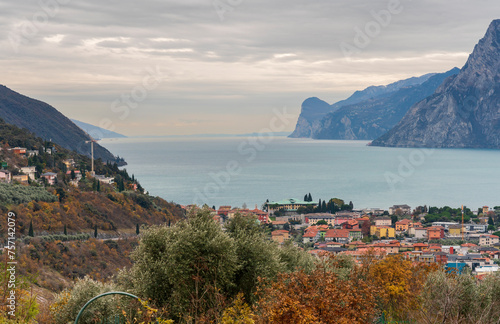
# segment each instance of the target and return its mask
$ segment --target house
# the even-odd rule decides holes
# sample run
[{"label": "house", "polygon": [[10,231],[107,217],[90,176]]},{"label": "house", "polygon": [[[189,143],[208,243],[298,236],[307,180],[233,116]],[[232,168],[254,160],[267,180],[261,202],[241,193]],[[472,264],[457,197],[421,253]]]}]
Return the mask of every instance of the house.
[{"label": "house", "polygon": [[444,227],[440,226],[430,226],[432,227],[428,227],[427,230],[428,240],[437,240],[442,239],[445,237],[444,234]]},{"label": "house", "polygon": [[411,208],[409,205],[403,204],[405,205],[395,205],[389,208],[389,215],[393,215],[397,213],[397,210],[400,215],[410,215],[411,213]]},{"label": "house", "polygon": [[285,240],[289,239],[289,232],[285,230],[276,230],[271,233],[272,237],[272,240],[279,243],[283,243]]},{"label": "house", "polygon": [[312,243],[317,241],[320,237],[320,232],[321,231],[312,229],[304,233],[303,238],[303,243]]},{"label": "house", "polygon": [[36,167],[34,166],[29,166],[27,167],[21,167],[21,172],[28,176],[30,180],[35,180],[36,176]]},{"label": "house", "polygon": [[352,242],[348,244],[348,247],[352,249],[356,249],[364,247],[366,247],[367,244],[363,242],[359,241],[350,241]]},{"label": "house", "polygon": [[467,255],[470,251],[478,251],[476,250],[480,247],[478,245],[471,243],[465,243],[460,246],[461,254]]},{"label": "house", "polygon": [[414,251],[424,251],[428,250],[428,244],[422,243],[415,243],[413,246]]},{"label": "house", "polygon": [[232,208],[230,207],[232,206],[220,206],[218,210],[217,211],[218,215],[225,216],[227,217],[229,212],[230,212]]},{"label": "house", "polygon": [[[75,178],[76,181],[80,181],[82,179],[82,175],[80,171],[78,170],[74,170]],[[67,171],[66,174],[69,177],[71,177],[71,172],[73,171]]]},{"label": "house", "polygon": [[27,156],[30,157],[34,156],[39,154],[39,151],[37,150],[27,150],[26,153]]},{"label": "house", "polygon": [[350,220],[341,224],[341,227],[344,229],[359,229],[359,226],[358,221],[353,219],[354,220]]},{"label": "house", "polygon": [[99,182],[107,184],[113,184],[114,182],[114,178],[112,177],[107,177],[103,175],[96,175],[94,176]]},{"label": "house", "polygon": [[[449,237],[458,237],[462,236],[462,225],[450,225],[448,228],[448,233]],[[464,229],[465,231],[465,228]]]},{"label": "house", "polygon": [[10,183],[12,180],[12,175],[10,171],[6,170],[0,170],[0,182]]},{"label": "house", "polygon": [[354,241],[358,241],[362,239],[363,238],[362,231],[361,229],[347,229],[349,232],[349,240],[350,242]]},{"label": "house", "polygon": [[398,221],[395,224],[395,228],[396,232],[406,232],[409,230],[410,224],[413,222],[409,219],[402,219],[404,220]]},{"label": "house", "polygon": [[395,229],[388,226],[371,226],[370,229],[370,233],[372,236],[376,236],[380,238],[395,238]]},{"label": "house", "polygon": [[47,172],[43,174],[42,173],[41,178],[47,179],[46,180],[49,185],[54,185],[56,183],[57,179],[57,174],[52,172]]},{"label": "house", "polygon": [[465,228],[467,232],[478,232],[485,233],[487,230],[488,225],[486,224],[476,224],[471,222],[471,223],[464,224]]},{"label": "house", "polygon": [[499,237],[495,235],[481,235],[479,239],[479,245],[484,246],[492,246],[497,243],[499,243]]},{"label": "house", "polygon": [[308,214],[305,218],[307,224],[313,225],[317,223],[319,221],[325,221],[330,225],[334,226],[335,224],[335,218],[332,214],[326,213],[318,213],[314,214]]},{"label": "house", "polygon": [[418,239],[427,239],[427,228],[413,227],[409,229],[408,233]]},{"label": "house", "polygon": [[275,202],[270,202],[266,203],[268,210],[270,214],[274,214],[276,211],[291,212],[297,212],[298,208],[303,207],[309,207],[307,206],[313,207],[317,206],[317,202],[309,202],[297,199],[291,198]]},{"label": "house", "polygon": [[375,226],[391,226],[392,224],[392,219],[389,217],[378,217],[376,218],[375,219]]},{"label": "house", "polygon": [[14,151],[12,152],[19,155],[25,155],[27,150],[26,148],[20,147],[15,147],[10,149],[10,151]]},{"label": "house", "polygon": [[13,182],[17,182],[25,184],[29,183],[28,182],[28,175],[23,174],[21,175],[16,175],[12,176],[12,180]]},{"label": "house", "polygon": [[71,169],[72,168],[76,165],[74,159],[67,159],[62,162],[66,165],[67,169]]},{"label": "house", "polygon": [[334,225],[337,226],[342,225],[342,224],[351,220],[355,218],[351,215],[347,214],[341,214],[337,213],[335,214],[335,218]]},{"label": "house", "polygon": [[250,210],[250,214],[255,215],[261,224],[267,224],[269,221],[268,213],[261,210],[257,208],[257,204],[254,210]]},{"label": "house", "polygon": [[385,249],[387,254],[395,254],[399,253],[400,245],[399,243],[388,243],[390,244],[382,243],[374,243],[376,244],[368,245],[367,248],[373,247],[371,248]]},{"label": "house", "polygon": [[328,241],[333,241],[346,244],[350,242],[349,234],[349,230],[341,229],[330,229],[326,231],[325,236],[325,241],[330,242]]}]

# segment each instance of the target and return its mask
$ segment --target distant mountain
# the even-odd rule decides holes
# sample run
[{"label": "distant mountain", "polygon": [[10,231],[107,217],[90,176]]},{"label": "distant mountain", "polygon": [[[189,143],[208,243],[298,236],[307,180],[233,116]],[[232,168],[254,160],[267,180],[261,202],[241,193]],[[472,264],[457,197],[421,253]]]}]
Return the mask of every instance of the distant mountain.
[{"label": "distant mountain", "polygon": [[378,146],[415,147],[464,148],[489,148],[500,149],[500,20],[494,20],[489,27],[484,37],[475,47],[467,62],[459,74],[446,80],[432,95],[413,106],[395,127],[371,143]]},{"label": "distant mountain", "polygon": [[309,98],[303,102],[301,112],[295,130],[289,137],[296,138],[309,138],[321,127],[320,122],[327,114],[335,111],[342,107],[355,104],[366,100],[391,94],[403,88],[421,84],[427,81],[434,74],[430,73],[419,77],[414,77],[392,83],[388,85],[376,86],[371,86],[361,91],[357,91],[348,98],[344,100],[335,103],[331,105],[315,97]]},{"label": "distant mountain", "polygon": [[[61,113],[51,106],[43,102],[22,95],[0,84],[0,117],[6,122],[28,130],[45,140],[50,140],[59,145],[67,149],[76,151],[78,153],[90,156],[90,144],[84,142],[90,140],[88,135]],[[95,159],[100,158],[104,161],[117,162],[120,164],[124,164],[123,160],[118,161],[116,157],[105,148],[95,142],[94,149]]]},{"label": "distant mountain", "polygon": [[458,74],[460,70],[457,67],[447,72],[433,75],[425,83],[403,87],[393,92],[387,93],[374,98],[362,101],[356,104],[343,106],[334,112],[326,115],[319,123],[317,127],[312,134],[312,138],[319,139],[338,139],[361,140],[372,140],[382,135],[396,125],[410,108],[414,104],[433,94],[437,87],[441,85],[446,78]]},{"label": "distant mountain", "polygon": [[74,123],[78,126],[78,127],[91,136],[96,140],[106,138],[126,138],[127,136],[118,133],[105,129],[83,122],[73,119],[69,119]]}]

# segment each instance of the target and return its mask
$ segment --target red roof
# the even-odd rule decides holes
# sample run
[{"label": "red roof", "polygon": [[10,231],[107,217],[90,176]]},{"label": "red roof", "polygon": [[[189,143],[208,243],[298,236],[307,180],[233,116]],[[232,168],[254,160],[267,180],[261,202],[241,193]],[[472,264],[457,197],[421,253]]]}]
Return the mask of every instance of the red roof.
[{"label": "red roof", "polygon": [[331,230],[327,230],[325,234],[325,237],[332,238],[348,238],[350,230],[340,229],[329,229]]}]

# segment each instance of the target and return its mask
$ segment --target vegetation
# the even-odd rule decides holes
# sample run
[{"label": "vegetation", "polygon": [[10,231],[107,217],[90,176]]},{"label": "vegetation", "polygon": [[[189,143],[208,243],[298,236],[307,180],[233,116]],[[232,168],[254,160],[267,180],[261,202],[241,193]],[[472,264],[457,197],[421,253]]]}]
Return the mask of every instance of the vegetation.
[{"label": "vegetation", "polygon": [[[429,207],[428,213],[425,217],[424,223],[429,223],[441,221],[446,222],[462,222],[462,212],[461,208],[453,208],[446,206],[441,208],[437,207]],[[468,222],[472,219],[477,221],[477,216],[473,214],[471,210],[464,206],[464,222]]]}]

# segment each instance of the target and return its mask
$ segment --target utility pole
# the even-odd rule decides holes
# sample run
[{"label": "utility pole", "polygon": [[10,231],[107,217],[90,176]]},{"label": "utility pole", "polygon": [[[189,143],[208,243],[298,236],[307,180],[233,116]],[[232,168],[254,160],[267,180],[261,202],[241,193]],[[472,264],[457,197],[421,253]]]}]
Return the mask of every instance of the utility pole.
[{"label": "utility pole", "polygon": [[464,228],[464,208],[462,204],[461,208],[462,216],[462,241],[465,242],[464,239],[464,231],[465,233]]},{"label": "utility pole", "polygon": [[88,136],[92,139],[89,141],[85,141],[85,143],[91,143],[91,175],[94,176],[95,176],[94,167],[94,142],[96,142],[95,138],[94,140],[90,135]]}]

